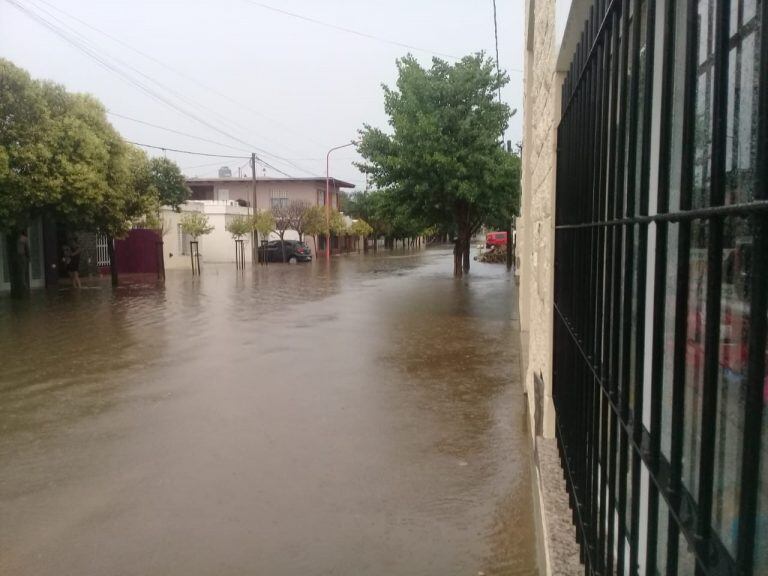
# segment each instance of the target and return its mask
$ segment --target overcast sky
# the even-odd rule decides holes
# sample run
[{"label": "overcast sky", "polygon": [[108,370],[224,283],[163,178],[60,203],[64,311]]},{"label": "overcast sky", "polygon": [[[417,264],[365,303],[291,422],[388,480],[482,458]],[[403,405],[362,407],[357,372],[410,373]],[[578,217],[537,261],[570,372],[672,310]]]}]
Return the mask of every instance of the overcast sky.
[{"label": "overcast sky", "polygon": [[[0,0],[0,54],[39,78],[53,79],[72,91],[91,92],[111,112],[197,137],[182,135],[112,115],[110,120],[127,140],[164,147],[217,154],[249,155],[252,150],[274,167],[292,176],[325,175],[325,155],[330,147],[350,142],[364,123],[386,127],[380,83],[393,85],[396,77],[395,59],[410,51],[403,44],[424,50],[410,50],[426,65],[435,53],[458,57],[481,50],[494,54],[493,0],[265,0],[12,0],[35,15],[25,14],[7,0]],[[522,130],[523,0],[497,0],[500,60],[512,80],[501,96],[519,114],[512,119],[506,138],[519,142]],[[167,152],[189,176],[215,176],[219,166],[228,165],[237,176],[239,166],[250,173],[246,159],[212,158]],[[332,153],[330,174],[364,188],[364,178],[352,164],[357,155],[351,147]],[[315,20],[383,39],[373,39],[309,21]],[[261,165],[257,175],[278,176],[277,171]],[[90,55],[70,44],[63,36],[83,47]],[[97,59],[123,74],[107,70]]]}]

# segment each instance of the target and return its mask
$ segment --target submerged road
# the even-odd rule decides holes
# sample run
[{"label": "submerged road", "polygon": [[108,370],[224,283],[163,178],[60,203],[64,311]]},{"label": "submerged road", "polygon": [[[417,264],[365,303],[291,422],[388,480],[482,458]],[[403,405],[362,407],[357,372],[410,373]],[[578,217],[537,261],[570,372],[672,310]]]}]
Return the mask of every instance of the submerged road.
[{"label": "submerged road", "polygon": [[102,283],[78,292],[35,293],[28,303],[0,299],[0,575],[270,575],[512,575],[536,573],[529,451],[515,337],[514,281],[502,266],[474,263],[470,277],[454,281],[448,249],[347,256],[308,265],[272,265],[239,275],[232,266],[207,266],[198,280],[183,272],[170,273],[164,286],[127,280],[115,293]]}]

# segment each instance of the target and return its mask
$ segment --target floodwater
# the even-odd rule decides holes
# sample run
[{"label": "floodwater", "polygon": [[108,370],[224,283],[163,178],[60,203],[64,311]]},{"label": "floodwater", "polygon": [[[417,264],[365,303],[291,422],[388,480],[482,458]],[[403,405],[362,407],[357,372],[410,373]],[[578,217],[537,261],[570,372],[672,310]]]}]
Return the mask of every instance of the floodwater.
[{"label": "floodwater", "polygon": [[199,279],[181,271],[170,273],[164,286],[128,279],[115,293],[104,282],[78,293],[64,289],[19,303],[0,297],[0,575],[404,575],[536,574],[529,452],[515,338],[514,282],[503,266],[474,263],[470,278],[453,280],[451,253],[440,249],[335,258],[331,264],[275,265],[238,275],[233,266],[207,266]]}]

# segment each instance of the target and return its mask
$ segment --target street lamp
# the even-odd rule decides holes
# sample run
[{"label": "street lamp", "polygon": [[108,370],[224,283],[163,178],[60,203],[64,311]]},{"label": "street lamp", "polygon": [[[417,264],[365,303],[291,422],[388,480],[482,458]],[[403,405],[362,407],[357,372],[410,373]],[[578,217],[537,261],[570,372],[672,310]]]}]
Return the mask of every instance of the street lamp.
[{"label": "street lamp", "polygon": [[329,166],[329,160],[331,152],[340,149],[358,144],[358,142],[353,140],[346,144],[334,147],[328,151],[326,159],[326,192],[325,196],[326,218],[327,233],[326,244],[326,261],[330,261],[330,189]]}]

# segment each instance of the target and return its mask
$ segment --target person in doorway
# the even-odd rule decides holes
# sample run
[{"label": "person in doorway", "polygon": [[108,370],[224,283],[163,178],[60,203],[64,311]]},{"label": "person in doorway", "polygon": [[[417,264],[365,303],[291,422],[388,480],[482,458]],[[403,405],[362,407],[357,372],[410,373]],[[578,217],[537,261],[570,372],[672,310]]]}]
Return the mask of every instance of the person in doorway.
[{"label": "person in doorway", "polygon": [[17,252],[17,265],[19,266],[20,274],[24,288],[28,289],[30,285],[29,278],[29,272],[30,254],[29,241],[26,230],[22,230],[19,235],[16,246]]},{"label": "person in doorway", "polygon": [[74,288],[81,289],[81,283],[79,275],[80,261],[81,249],[75,237],[70,245],[69,259],[68,264],[68,271]]}]

